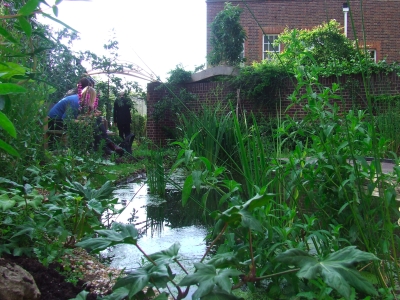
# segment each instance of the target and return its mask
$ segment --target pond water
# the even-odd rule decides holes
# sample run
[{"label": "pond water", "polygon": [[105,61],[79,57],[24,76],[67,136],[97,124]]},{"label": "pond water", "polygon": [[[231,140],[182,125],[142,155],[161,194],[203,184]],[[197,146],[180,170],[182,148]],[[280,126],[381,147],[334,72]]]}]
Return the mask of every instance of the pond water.
[{"label": "pond water", "polygon": [[[138,244],[146,254],[150,254],[167,249],[176,242],[180,243],[181,247],[179,251],[180,262],[189,273],[193,272],[193,262],[199,262],[203,256],[206,250],[206,243],[205,238],[207,234],[207,228],[203,214],[203,210],[195,203],[188,202],[187,206],[182,209],[181,200],[181,193],[177,191],[172,187],[167,185],[167,192],[165,197],[149,194],[148,188],[144,177],[139,179],[119,185],[114,192],[114,196],[119,199],[117,208],[125,208],[121,214],[113,218],[113,220],[122,223],[134,223],[141,234]],[[111,261],[111,266],[129,271],[137,268],[144,263],[143,254],[133,245],[118,245],[103,252],[101,255]],[[177,266],[171,265],[172,271],[177,274],[175,282],[178,282],[185,275],[181,269]],[[191,288],[191,292],[186,299],[190,299],[195,288]]]}]

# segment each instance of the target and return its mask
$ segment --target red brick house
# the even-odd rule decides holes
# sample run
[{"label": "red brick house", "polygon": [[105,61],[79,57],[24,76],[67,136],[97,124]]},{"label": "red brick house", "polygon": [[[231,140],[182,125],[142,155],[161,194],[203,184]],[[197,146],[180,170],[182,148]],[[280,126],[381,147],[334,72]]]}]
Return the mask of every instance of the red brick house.
[{"label": "red brick house", "polygon": [[[224,9],[224,2],[231,2],[233,6],[239,5],[243,10],[241,17],[241,23],[247,33],[248,38],[244,46],[244,55],[248,62],[259,61],[268,56],[268,52],[274,49],[270,43],[286,28],[308,29],[333,19],[341,24],[350,39],[355,40],[352,24],[354,21],[355,31],[361,46],[364,44],[362,18],[364,22],[365,38],[366,43],[371,50],[371,54],[377,61],[386,58],[387,62],[400,61],[400,0],[350,0],[348,9],[346,0],[242,0],[206,0],[207,8],[207,38],[209,42],[210,30],[210,25],[217,13]],[[207,52],[211,51],[210,46],[208,41]],[[280,46],[276,50],[281,51]],[[268,37],[264,37],[264,32]]]}]

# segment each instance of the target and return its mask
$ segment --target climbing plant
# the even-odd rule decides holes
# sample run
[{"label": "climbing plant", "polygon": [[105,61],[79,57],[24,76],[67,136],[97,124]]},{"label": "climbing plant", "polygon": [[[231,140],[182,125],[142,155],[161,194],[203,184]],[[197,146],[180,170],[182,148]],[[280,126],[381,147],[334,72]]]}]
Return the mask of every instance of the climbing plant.
[{"label": "climbing plant", "polygon": [[208,56],[208,62],[212,65],[226,64],[229,65],[237,65],[244,60],[241,55],[243,51],[243,44],[246,38],[246,33],[240,22],[240,16],[243,10],[238,6],[234,6],[230,3],[226,2],[223,10],[218,13],[211,25],[211,33],[210,44],[212,49]]}]

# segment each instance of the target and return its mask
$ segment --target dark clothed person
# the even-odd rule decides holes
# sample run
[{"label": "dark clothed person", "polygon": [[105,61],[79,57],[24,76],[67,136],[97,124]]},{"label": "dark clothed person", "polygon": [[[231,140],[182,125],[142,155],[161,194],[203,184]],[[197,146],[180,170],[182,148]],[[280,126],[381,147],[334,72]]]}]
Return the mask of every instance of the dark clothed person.
[{"label": "dark clothed person", "polygon": [[122,96],[122,97],[116,100],[114,104],[113,122],[117,126],[119,133],[119,135],[123,141],[126,137],[130,135],[130,131],[131,117],[130,111],[131,105],[130,101],[128,100],[126,96]]}]

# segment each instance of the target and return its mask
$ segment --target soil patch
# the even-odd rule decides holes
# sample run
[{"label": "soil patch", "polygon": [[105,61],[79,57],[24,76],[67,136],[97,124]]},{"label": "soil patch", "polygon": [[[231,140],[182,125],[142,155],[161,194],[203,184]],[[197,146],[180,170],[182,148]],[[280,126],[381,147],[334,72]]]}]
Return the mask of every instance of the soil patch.
[{"label": "soil patch", "polygon": [[[11,264],[15,264],[20,266],[32,275],[41,293],[41,299],[52,300],[67,300],[75,298],[81,291],[85,290],[85,282],[80,279],[76,285],[65,281],[65,277],[58,272],[62,269],[62,265],[57,263],[51,263],[47,268],[34,258],[22,257],[17,257],[6,255],[0,259],[0,265],[4,267],[7,263]],[[93,300],[97,299],[97,295],[91,292],[86,299],[89,300]]]}]

